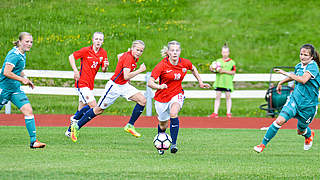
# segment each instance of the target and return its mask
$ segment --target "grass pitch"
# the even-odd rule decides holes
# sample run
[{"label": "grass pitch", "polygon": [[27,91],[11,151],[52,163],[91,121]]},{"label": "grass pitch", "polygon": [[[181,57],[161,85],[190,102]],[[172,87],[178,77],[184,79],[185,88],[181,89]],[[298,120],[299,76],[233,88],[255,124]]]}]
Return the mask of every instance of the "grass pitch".
[{"label": "grass pitch", "polygon": [[280,130],[277,135],[268,146],[262,154],[253,153],[253,146],[260,142],[266,131],[255,130],[235,129],[180,129],[178,140],[179,150],[177,154],[172,154],[168,151],[162,156],[158,155],[152,143],[153,138],[156,133],[156,129],[146,128],[137,129],[144,135],[137,139],[124,132],[122,128],[82,128],[78,142],[74,143],[64,135],[65,127],[37,127],[39,140],[48,143],[45,149],[31,150],[28,146],[29,139],[25,127],[0,127],[1,144],[0,151],[0,169],[1,179],[107,179],[159,179],[164,178],[169,179],[319,179],[320,166],[319,157],[320,142],[318,137],[320,133],[317,129],[314,145],[310,151],[303,151],[303,137],[297,136],[295,130]]}]

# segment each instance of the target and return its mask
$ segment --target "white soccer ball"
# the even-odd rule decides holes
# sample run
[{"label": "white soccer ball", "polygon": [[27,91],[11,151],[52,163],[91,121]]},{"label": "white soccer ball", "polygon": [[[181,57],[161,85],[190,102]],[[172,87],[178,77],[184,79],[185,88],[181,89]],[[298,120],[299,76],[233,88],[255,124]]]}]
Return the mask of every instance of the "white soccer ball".
[{"label": "white soccer ball", "polygon": [[221,68],[221,63],[216,61],[213,61],[211,65],[210,66],[214,73],[215,72],[216,72],[220,70]]},{"label": "white soccer ball", "polygon": [[154,138],[153,142],[155,147],[159,150],[165,150],[169,149],[170,146],[172,142],[172,139],[170,135],[165,133],[160,133],[158,134],[157,134]]}]

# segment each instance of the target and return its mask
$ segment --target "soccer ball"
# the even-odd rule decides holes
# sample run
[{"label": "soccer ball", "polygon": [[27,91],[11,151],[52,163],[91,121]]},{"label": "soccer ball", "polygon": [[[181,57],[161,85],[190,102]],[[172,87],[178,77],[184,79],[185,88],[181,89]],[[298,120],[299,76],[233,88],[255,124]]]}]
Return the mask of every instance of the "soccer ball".
[{"label": "soccer ball", "polygon": [[221,63],[216,61],[213,61],[211,65],[210,66],[211,69],[213,69],[213,72],[218,72],[221,68]]},{"label": "soccer ball", "polygon": [[172,142],[172,138],[168,134],[164,133],[160,133],[158,134],[157,134],[154,138],[153,142],[155,147],[159,150],[165,150],[169,149],[170,146]]}]

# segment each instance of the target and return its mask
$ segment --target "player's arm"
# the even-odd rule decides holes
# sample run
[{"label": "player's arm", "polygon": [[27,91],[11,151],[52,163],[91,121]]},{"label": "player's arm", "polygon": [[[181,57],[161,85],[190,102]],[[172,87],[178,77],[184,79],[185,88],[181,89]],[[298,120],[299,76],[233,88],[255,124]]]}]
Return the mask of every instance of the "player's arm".
[{"label": "player's arm", "polygon": [[104,63],[102,67],[103,68],[101,68],[103,72],[106,72],[108,69],[109,64],[108,59],[107,59],[102,62]]},{"label": "player's arm", "polygon": [[291,80],[294,80],[300,83],[305,84],[312,76],[309,71],[306,71],[302,76],[298,76],[294,74],[290,73],[287,72],[281,69],[274,69],[275,72],[282,74],[288,77],[285,80],[288,78],[288,80],[284,82],[283,83],[287,82]]},{"label": "player's arm", "polygon": [[73,54],[72,53],[69,57],[69,62],[74,72],[74,78],[77,82],[80,78],[80,75],[75,63],[75,59]]},{"label": "player's arm", "polygon": [[[3,74],[8,78],[16,80],[21,82],[22,84],[27,85],[29,85],[33,90],[34,86],[33,83],[28,79],[17,75],[14,73],[12,71],[14,67],[14,65],[7,63],[6,63]],[[24,75],[24,74],[25,73],[21,74]]]},{"label": "player's arm", "polygon": [[206,83],[203,83],[203,82],[198,72],[196,67],[193,65],[192,66],[191,73],[192,71],[192,73],[198,81],[199,82],[199,86],[202,88],[210,88],[210,85]]},{"label": "player's arm", "polygon": [[232,71],[222,70],[224,69],[219,69],[218,73],[219,71],[219,73],[223,73],[231,75],[235,75],[236,71],[236,69],[235,65],[234,65],[231,70]]},{"label": "player's arm", "polygon": [[152,77],[150,77],[147,84],[148,86],[149,87],[155,89],[166,89],[167,87],[167,85],[166,84],[162,84],[160,85],[156,83],[155,84],[155,79]]},{"label": "player's arm", "polygon": [[138,69],[135,71],[130,72],[130,68],[123,68],[124,79],[127,80],[129,80],[134,77],[140,73],[145,71],[146,69],[146,67],[144,63],[140,65],[139,69]]}]

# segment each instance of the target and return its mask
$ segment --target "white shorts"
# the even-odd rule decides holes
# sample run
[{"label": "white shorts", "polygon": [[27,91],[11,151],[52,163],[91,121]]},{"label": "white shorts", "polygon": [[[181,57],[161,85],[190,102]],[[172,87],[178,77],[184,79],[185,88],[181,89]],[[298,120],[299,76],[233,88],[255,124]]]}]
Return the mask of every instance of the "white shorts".
[{"label": "white shorts", "polygon": [[91,90],[87,87],[82,87],[84,88],[76,88],[76,90],[78,94],[79,98],[79,102],[83,102],[84,104],[88,104],[90,102],[95,101],[94,94],[93,95],[93,90]]},{"label": "white shorts", "polygon": [[129,101],[130,101],[129,98],[134,95],[140,92],[140,91],[133,86],[128,83],[121,85],[115,83],[111,80],[109,80],[105,87],[104,93],[103,94],[100,98],[98,104],[99,107],[103,109],[105,109],[115,102],[116,99],[120,96],[125,98]]},{"label": "white shorts", "polygon": [[181,93],[179,93],[179,94],[173,97],[172,98],[169,102],[165,103],[160,103],[162,102],[155,101],[155,108],[158,115],[159,122],[160,121],[168,121],[166,120],[170,119],[170,113],[171,105],[176,102],[180,105],[180,110],[182,107],[184,102],[185,96]]}]

